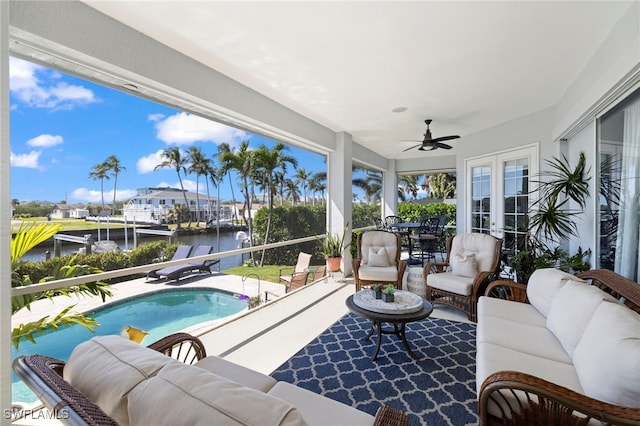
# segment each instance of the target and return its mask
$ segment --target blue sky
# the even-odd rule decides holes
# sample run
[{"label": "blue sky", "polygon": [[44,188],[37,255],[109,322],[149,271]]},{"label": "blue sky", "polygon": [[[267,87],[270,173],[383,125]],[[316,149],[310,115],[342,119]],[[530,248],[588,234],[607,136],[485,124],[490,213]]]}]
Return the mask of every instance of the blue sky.
[{"label": "blue sky", "polygon": [[[179,188],[177,176],[173,169],[152,170],[161,162],[160,154],[165,148],[177,146],[186,151],[191,146],[199,146],[207,157],[212,158],[217,152],[218,144],[227,142],[234,148],[243,140],[249,140],[252,149],[264,144],[270,148],[275,144],[272,140],[236,129],[50,69],[12,57],[10,62],[11,116],[10,128],[11,152],[11,198],[26,201],[35,200],[57,202],[65,200],[69,203],[100,203],[100,183],[88,177],[94,165],[101,163],[111,155],[116,155],[127,170],[118,175],[117,200],[123,200],[134,196],[137,188],[168,186]],[[326,167],[323,156],[289,146],[288,153],[298,159],[299,166],[313,173],[325,171]],[[104,182],[105,202],[113,200],[113,178]],[[195,174],[183,178],[186,189],[195,190]],[[228,181],[220,189],[221,199],[231,199]],[[200,179],[200,192],[206,192],[204,178]],[[295,171],[290,166],[288,171],[291,176]]]}]

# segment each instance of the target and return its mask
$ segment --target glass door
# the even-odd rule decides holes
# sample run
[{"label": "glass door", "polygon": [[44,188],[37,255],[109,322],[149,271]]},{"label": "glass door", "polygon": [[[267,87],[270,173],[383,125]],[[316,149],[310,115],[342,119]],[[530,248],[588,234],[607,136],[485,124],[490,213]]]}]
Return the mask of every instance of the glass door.
[{"label": "glass door", "polygon": [[471,232],[487,233],[504,239],[503,248],[509,252],[517,252],[526,239],[527,232],[529,207],[532,201],[530,194],[532,189],[530,177],[538,174],[538,148],[536,144],[523,148],[468,160],[466,169],[469,180],[467,187],[467,229]]}]

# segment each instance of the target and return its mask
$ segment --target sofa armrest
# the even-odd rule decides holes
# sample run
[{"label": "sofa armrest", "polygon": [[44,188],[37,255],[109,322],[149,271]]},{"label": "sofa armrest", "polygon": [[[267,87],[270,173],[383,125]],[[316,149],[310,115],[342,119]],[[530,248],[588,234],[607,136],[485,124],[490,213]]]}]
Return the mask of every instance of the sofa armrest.
[{"label": "sofa armrest", "polygon": [[[478,400],[481,425],[497,424],[506,425],[541,424],[593,424],[588,420],[593,420],[595,425],[599,420],[602,424],[625,425],[638,425],[640,421],[640,409],[611,404],[597,400],[529,374],[512,371],[499,371],[489,376],[482,384]],[[490,414],[488,408],[490,403],[496,404],[502,408],[502,418],[498,419]]]},{"label": "sofa armrest", "polygon": [[203,343],[198,338],[187,333],[174,333],[163,338],[147,346],[148,348],[152,349],[190,365],[206,357],[206,350]]},{"label": "sofa armrest", "polygon": [[45,406],[51,411],[54,416],[64,424],[83,426],[92,425],[117,426],[117,422],[93,402],[87,398],[61,376],[66,362],[40,355],[25,355],[17,358],[13,362],[13,370],[34,392]]},{"label": "sofa armrest", "polygon": [[378,410],[375,417],[374,426],[410,426],[409,417],[401,410],[395,409],[388,406],[381,406]]},{"label": "sofa armrest", "polygon": [[484,296],[504,299],[506,300],[524,303],[529,303],[528,298],[526,293],[527,287],[523,284],[508,280],[498,280],[491,282],[485,291]]}]

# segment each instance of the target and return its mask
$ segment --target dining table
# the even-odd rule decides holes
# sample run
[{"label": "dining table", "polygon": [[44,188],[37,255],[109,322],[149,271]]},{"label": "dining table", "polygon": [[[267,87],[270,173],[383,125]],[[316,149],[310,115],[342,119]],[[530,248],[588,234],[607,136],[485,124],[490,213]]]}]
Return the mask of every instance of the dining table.
[{"label": "dining table", "polygon": [[406,237],[407,241],[408,255],[408,263],[413,264],[422,263],[418,259],[414,259],[412,255],[412,245],[411,236],[418,230],[422,227],[422,222],[398,222],[400,223],[389,224],[388,226],[392,232],[398,232],[402,237]]}]

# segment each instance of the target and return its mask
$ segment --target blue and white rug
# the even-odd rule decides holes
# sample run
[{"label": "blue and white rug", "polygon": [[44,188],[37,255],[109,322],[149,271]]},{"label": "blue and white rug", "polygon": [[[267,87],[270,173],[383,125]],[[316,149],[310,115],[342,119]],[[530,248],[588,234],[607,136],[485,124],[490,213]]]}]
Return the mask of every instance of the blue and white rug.
[{"label": "blue and white rug", "polygon": [[381,404],[407,411],[412,425],[449,425],[453,426],[478,424],[475,384],[475,324],[431,318],[407,325],[406,336],[413,351],[420,358],[417,362],[409,356],[398,337],[384,334],[382,345],[376,361],[371,361],[371,356],[375,348],[375,333],[369,341],[362,340],[370,328],[370,322],[352,314],[347,314],[276,370],[272,375],[275,379],[288,382],[344,403],[373,415]]}]

